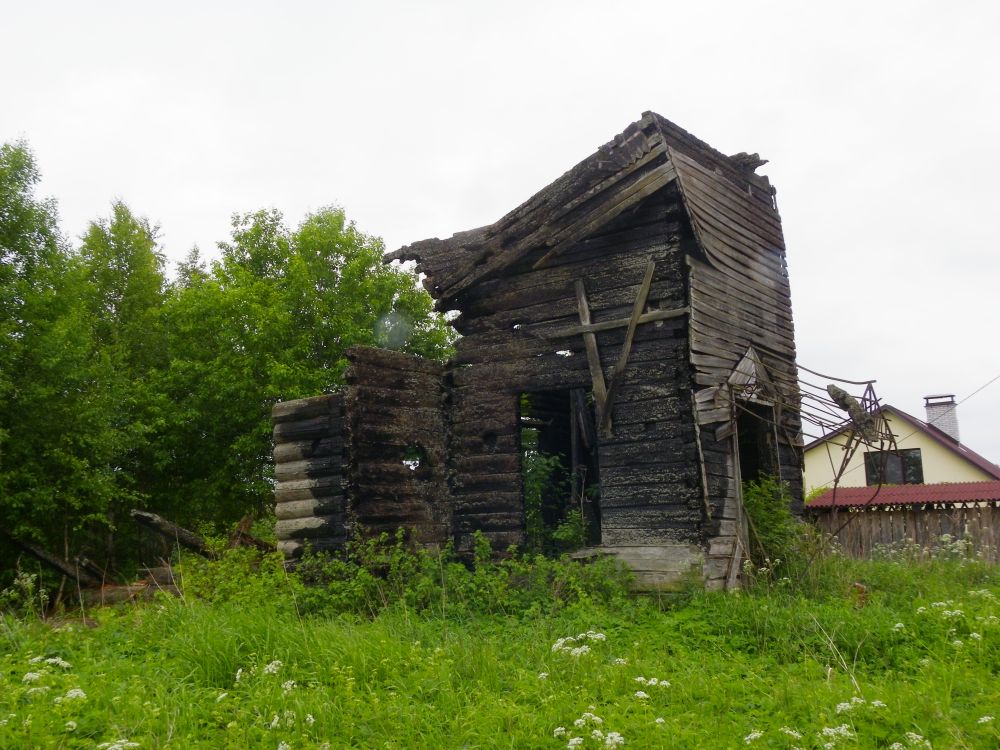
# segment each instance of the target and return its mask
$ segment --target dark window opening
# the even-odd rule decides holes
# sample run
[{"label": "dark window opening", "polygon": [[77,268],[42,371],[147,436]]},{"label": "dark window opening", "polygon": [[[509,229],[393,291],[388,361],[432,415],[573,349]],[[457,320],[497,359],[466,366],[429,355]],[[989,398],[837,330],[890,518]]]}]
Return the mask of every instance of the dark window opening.
[{"label": "dark window opening", "polygon": [[430,464],[427,457],[426,452],[422,446],[416,443],[411,443],[404,448],[402,459],[402,464],[413,472],[416,477],[423,479],[430,477]]},{"label": "dark window opening", "polygon": [[870,486],[882,484],[923,484],[922,460],[920,449],[904,449],[895,451],[874,451],[865,453],[866,484]]},{"label": "dark window opening", "polygon": [[519,399],[521,462],[527,542],[529,549],[548,552],[572,549],[600,543],[599,484],[596,431],[594,427],[593,398],[581,389],[523,393]]},{"label": "dark window opening", "polygon": [[772,476],[777,474],[778,464],[773,430],[774,410],[770,406],[739,400],[736,407],[737,413],[737,428],[740,474],[742,481],[757,481],[763,476]]}]

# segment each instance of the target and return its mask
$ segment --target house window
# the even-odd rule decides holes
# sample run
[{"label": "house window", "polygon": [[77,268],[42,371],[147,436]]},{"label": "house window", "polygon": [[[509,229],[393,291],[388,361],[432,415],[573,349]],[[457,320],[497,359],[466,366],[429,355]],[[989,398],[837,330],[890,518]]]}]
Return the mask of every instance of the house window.
[{"label": "house window", "polygon": [[921,454],[920,449],[905,449],[894,451],[879,451],[869,452],[865,454],[866,481],[869,486],[881,484],[923,484],[923,478]]}]

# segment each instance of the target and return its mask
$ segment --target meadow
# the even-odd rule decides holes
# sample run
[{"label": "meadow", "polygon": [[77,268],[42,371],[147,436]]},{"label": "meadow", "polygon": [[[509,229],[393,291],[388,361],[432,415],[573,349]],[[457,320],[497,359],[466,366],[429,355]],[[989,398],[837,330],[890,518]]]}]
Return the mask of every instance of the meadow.
[{"label": "meadow", "polygon": [[879,560],[857,562],[826,554],[795,575],[783,576],[780,563],[746,570],[751,587],[741,593],[705,593],[697,587],[666,597],[628,595],[627,576],[607,561],[588,565],[536,557],[489,562],[483,549],[472,567],[439,555],[408,552],[401,544],[370,545],[352,561],[309,561],[290,574],[275,557],[258,560],[246,551],[232,550],[219,562],[182,558],[182,595],[131,605],[45,613],[37,579],[24,572],[0,600],[0,748],[271,748],[755,748],[1000,748],[1000,573],[953,544],[930,556],[890,550]]}]

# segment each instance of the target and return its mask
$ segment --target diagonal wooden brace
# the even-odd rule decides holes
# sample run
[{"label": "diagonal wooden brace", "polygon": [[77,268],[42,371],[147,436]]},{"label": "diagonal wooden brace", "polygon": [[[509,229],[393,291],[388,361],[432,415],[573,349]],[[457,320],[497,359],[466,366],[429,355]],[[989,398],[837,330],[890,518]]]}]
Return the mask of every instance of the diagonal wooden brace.
[{"label": "diagonal wooden brace", "polygon": [[605,401],[600,417],[600,430],[603,435],[609,436],[611,431],[611,415],[614,393],[623,378],[623,374],[628,362],[635,333],[647,301],[655,269],[655,261],[649,260],[644,277],[634,304],[621,354],[612,373],[610,385],[607,389]]}]

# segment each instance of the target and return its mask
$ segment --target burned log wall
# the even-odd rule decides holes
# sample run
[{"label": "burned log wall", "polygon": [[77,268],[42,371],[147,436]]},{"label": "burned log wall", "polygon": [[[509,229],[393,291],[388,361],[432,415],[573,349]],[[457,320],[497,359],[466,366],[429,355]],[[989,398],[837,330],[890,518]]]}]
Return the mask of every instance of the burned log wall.
[{"label": "burned log wall", "polygon": [[347,539],[350,526],[349,511],[345,490],[346,474],[344,399],[340,393],[278,403],[272,409],[275,473],[275,489],[278,547],[287,557],[298,557],[308,545],[319,551],[333,551],[341,548]]},{"label": "burned log wall", "polygon": [[414,540],[426,545],[443,544],[451,539],[452,515],[448,484],[448,457],[447,430],[443,411],[445,396],[442,364],[415,356],[386,350],[358,347],[348,350],[347,386],[344,393],[348,443],[347,482],[353,520],[364,533],[394,532],[399,528],[408,529]]},{"label": "burned log wall", "polygon": [[[677,190],[666,188],[607,226],[596,236],[580,242],[538,270],[532,267],[543,251],[529,255],[497,279],[480,282],[459,297],[456,327],[462,334],[454,361],[452,401],[455,516],[459,529],[483,528],[496,544],[521,541],[524,520],[520,467],[520,429],[516,399],[521,392],[592,388],[583,335],[564,335],[581,321],[575,281],[582,278],[593,323],[628,320],[648,261],[656,262],[646,310],[682,308],[686,300],[685,269],[680,249],[681,211]],[[682,316],[638,326],[623,379],[614,398],[611,436],[600,440],[602,539],[605,544],[644,544],[699,540],[702,502],[689,397],[691,374],[687,358],[686,318]],[[610,374],[625,344],[626,325],[595,333],[602,369]]]}]

